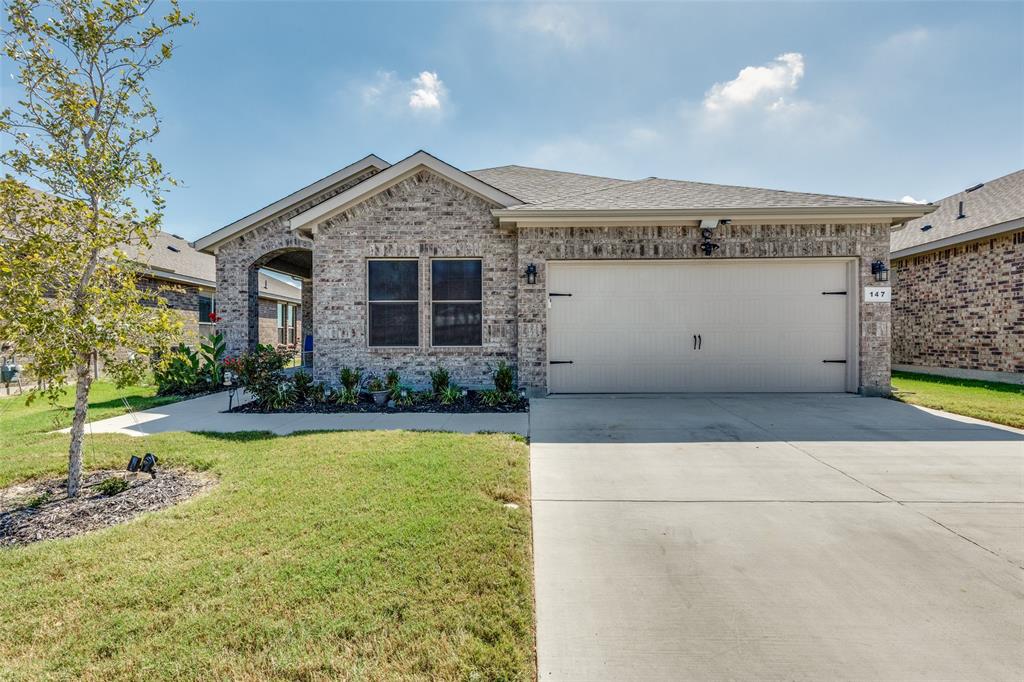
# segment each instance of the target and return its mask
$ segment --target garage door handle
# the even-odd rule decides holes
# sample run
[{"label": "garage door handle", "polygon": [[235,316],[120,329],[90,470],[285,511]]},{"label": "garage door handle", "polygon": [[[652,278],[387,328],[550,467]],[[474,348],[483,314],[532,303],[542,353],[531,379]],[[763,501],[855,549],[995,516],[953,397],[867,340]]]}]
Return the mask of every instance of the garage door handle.
[{"label": "garage door handle", "polygon": [[848,291],[825,291],[821,293],[823,294],[821,295],[847,295]]},{"label": "garage door handle", "polygon": [[567,364],[573,364],[573,361],[556,360],[552,360],[548,363],[552,365]]},{"label": "garage door handle", "polygon": [[846,364],[847,361],[845,359],[843,360],[824,360],[821,362],[832,364],[832,363],[837,364]]},{"label": "garage door handle", "polygon": [[702,337],[699,333],[697,337],[698,339],[698,350],[702,349]]},{"label": "garage door handle", "polygon": [[557,296],[564,297],[570,297],[573,295],[570,293],[560,293],[550,292],[548,293],[549,297],[553,297]]},{"label": "garage door handle", "polygon": [[693,350],[697,350],[697,335],[693,335]]}]

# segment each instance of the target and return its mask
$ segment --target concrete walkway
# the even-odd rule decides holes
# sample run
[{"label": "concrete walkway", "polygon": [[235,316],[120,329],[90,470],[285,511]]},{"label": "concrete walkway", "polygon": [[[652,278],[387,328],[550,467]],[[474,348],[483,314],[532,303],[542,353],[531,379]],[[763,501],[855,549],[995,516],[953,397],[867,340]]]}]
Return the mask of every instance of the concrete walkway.
[{"label": "concrete walkway", "polygon": [[1024,432],[889,401],[848,395],[708,395],[702,396],[560,398],[531,401],[531,456],[539,679],[565,681],[756,680],[1024,680]]},{"label": "concrete walkway", "polygon": [[291,413],[263,414],[227,413],[228,393],[218,393],[90,423],[87,427],[87,433],[116,433],[133,436],[139,436],[172,431],[215,432],[267,431],[282,435],[300,431],[331,430],[422,430],[473,433],[483,431],[529,434],[529,413],[486,413],[464,414],[426,413],[387,414],[379,413],[341,413],[325,414]]}]

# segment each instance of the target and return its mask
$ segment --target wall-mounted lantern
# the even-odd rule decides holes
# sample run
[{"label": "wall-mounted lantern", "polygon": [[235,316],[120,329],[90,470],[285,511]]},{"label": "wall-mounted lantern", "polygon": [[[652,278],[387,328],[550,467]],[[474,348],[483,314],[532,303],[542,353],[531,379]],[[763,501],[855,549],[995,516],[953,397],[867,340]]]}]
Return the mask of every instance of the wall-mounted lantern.
[{"label": "wall-mounted lantern", "polygon": [[537,276],[537,268],[534,263],[530,263],[527,267],[525,271],[525,275],[527,284],[536,284]]},{"label": "wall-mounted lantern", "polygon": [[871,267],[871,271],[874,277],[877,282],[889,282],[889,269],[882,260],[877,260],[872,262]]}]

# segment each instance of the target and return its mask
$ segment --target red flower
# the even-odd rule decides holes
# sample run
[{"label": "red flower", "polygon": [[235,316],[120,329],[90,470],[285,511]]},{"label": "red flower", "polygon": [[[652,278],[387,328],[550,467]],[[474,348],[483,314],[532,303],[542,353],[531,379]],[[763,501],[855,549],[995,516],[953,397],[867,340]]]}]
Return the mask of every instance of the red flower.
[{"label": "red flower", "polygon": [[221,321],[223,319],[214,312],[210,312],[208,316],[210,321],[213,323],[217,323]]}]

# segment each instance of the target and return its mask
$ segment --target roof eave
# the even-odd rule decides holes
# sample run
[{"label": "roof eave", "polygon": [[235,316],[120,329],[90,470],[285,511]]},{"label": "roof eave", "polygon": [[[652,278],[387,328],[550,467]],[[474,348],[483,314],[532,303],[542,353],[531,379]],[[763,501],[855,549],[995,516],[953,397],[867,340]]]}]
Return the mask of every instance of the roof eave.
[{"label": "roof eave", "polygon": [[937,209],[935,205],[913,205],[909,204],[859,207],[777,207],[666,209],[542,209],[532,208],[510,209],[496,209],[491,212],[502,223],[513,223],[524,226],[537,225],[620,224],[687,223],[704,219],[716,219],[747,223],[768,220],[775,222],[797,221],[804,222],[819,220],[831,222],[888,222],[895,225],[925,215]]},{"label": "roof eave", "polygon": [[373,153],[355,162],[264,207],[197,240],[193,246],[198,250],[208,253],[215,253],[216,246],[243,233],[261,223],[286,211],[296,204],[326,190],[331,186],[371,168],[377,168],[382,171],[391,165]]}]

